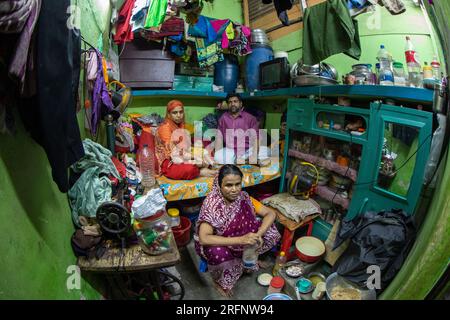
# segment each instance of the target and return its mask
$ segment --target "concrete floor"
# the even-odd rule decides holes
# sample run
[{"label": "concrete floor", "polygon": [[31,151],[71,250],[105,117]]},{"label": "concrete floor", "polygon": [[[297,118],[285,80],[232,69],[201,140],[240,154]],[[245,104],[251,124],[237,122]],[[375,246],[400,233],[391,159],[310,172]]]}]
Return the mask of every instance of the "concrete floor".
[{"label": "concrete floor", "polygon": [[257,282],[257,276],[263,272],[271,273],[274,262],[274,254],[269,252],[259,258],[270,266],[266,269],[262,269],[252,274],[244,274],[239,280],[233,290],[234,294],[232,298],[226,298],[221,296],[215,289],[212,284],[212,280],[208,272],[202,273],[198,270],[199,260],[193,249],[193,240],[185,247],[179,248],[181,258],[181,262],[175,266],[180,275],[186,290],[184,300],[262,300],[267,294],[267,287],[260,286]]}]

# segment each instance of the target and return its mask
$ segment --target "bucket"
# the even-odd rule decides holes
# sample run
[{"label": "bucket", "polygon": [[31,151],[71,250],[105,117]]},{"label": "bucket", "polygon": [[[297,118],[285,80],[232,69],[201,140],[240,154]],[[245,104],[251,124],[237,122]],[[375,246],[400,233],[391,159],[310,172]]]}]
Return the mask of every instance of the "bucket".
[{"label": "bucket", "polygon": [[246,70],[246,83],[247,91],[254,91],[260,89],[260,83],[259,79],[260,75],[260,64],[268,61],[273,60],[273,52],[272,48],[268,45],[264,44],[252,44],[252,54],[247,55],[245,64]]},{"label": "bucket", "polygon": [[184,246],[188,244],[190,240],[190,236],[191,222],[189,219],[183,216],[180,216],[180,226],[176,228],[172,228],[172,231],[174,235],[177,246],[180,247]]},{"label": "bucket", "polygon": [[239,77],[239,64],[236,56],[232,55],[224,55],[224,60],[216,63],[214,71],[214,85],[219,86],[223,86],[226,93],[231,93],[235,92],[237,85]]}]

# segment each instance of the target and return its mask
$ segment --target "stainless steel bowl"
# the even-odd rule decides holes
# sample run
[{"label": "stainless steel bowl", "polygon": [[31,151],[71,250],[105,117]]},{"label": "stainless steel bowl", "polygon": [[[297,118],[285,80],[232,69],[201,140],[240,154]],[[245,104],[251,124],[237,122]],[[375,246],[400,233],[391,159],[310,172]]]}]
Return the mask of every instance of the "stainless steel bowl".
[{"label": "stainless steel bowl", "polygon": [[321,65],[323,70],[330,74],[330,75],[334,80],[338,80],[339,76],[337,69],[332,65],[328,63],[323,62]]}]

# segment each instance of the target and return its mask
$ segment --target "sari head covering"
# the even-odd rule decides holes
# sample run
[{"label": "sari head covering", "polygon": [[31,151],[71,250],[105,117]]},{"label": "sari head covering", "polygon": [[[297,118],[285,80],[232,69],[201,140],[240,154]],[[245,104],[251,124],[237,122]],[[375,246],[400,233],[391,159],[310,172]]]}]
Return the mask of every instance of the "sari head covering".
[{"label": "sari head covering", "polygon": [[161,123],[157,130],[157,133],[155,139],[155,148],[156,156],[160,165],[161,166],[165,160],[171,160],[171,154],[175,147],[181,143],[188,143],[190,138],[187,134],[181,134],[176,141],[172,141],[172,135],[175,130],[181,129],[185,129],[185,119],[183,114],[183,119],[180,124],[176,124],[170,117],[169,113],[177,107],[182,107],[184,112],[184,106],[182,102],[178,100],[172,100],[167,104],[165,120]]}]

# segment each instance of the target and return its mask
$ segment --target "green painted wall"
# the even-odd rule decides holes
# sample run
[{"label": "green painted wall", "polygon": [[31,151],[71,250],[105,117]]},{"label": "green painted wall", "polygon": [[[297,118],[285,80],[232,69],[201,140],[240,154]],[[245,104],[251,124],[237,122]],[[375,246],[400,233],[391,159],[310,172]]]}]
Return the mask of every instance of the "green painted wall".
[{"label": "green painted wall", "polygon": [[16,136],[0,135],[0,215],[2,222],[0,226],[0,250],[2,257],[0,264],[0,299],[66,299],[97,298],[98,294],[85,282],[81,281],[81,290],[75,290],[69,291],[66,286],[67,276],[66,271],[68,267],[76,263],[70,244],[70,238],[73,232],[73,227],[66,195],[61,193],[52,179],[51,172],[46,156],[42,148],[31,139],[23,127],[18,114],[15,114],[19,131]]},{"label": "green painted wall", "polygon": [[[404,14],[393,16],[384,7],[376,6],[376,13],[367,13],[357,16],[359,26],[362,54],[359,61],[351,58],[343,54],[336,55],[324,60],[334,65],[338,70],[340,76],[352,71],[351,66],[358,63],[371,63],[375,68],[376,57],[380,44],[384,44],[395,60],[404,63],[406,72],[406,63],[404,54],[405,38],[409,34],[419,53],[422,65],[424,61],[430,62],[435,54],[439,54],[443,62],[440,48],[437,42],[429,21],[420,8],[414,6],[411,1],[403,1],[408,9]],[[272,45],[275,51],[279,50],[288,52],[291,64],[295,63],[301,58],[302,50],[302,29],[272,42]]]},{"label": "green painted wall", "polygon": [[[16,117],[18,132],[16,136],[0,135],[0,215],[2,222],[0,226],[0,250],[2,257],[0,264],[0,299],[98,299],[101,295],[81,278],[81,290],[68,290],[66,284],[69,274],[65,273],[69,266],[77,264],[70,245],[70,238],[74,230],[66,194],[60,193],[51,176],[51,170],[43,149],[32,140],[26,132],[17,113]],[[97,24],[104,26],[103,34],[107,35],[109,31],[106,27],[109,23],[109,0],[79,0],[72,3],[80,6],[82,34],[91,44],[96,45],[100,29]],[[84,116],[81,111],[78,118],[81,125]]]}]

